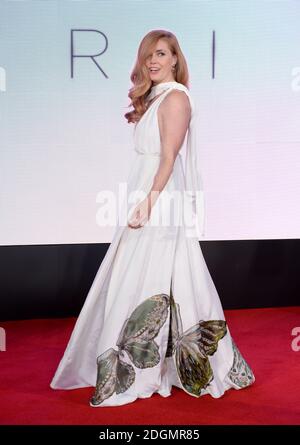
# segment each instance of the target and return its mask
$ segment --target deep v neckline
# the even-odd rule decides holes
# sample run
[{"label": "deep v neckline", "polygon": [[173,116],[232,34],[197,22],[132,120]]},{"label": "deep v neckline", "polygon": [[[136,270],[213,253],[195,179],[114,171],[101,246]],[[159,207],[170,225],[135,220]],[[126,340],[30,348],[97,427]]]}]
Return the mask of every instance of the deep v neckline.
[{"label": "deep v neckline", "polygon": [[152,106],[159,98],[165,91],[168,91],[166,90],[165,90],[153,98],[151,104],[149,105],[148,106],[146,110],[137,123],[136,121],[135,129],[137,128],[138,124],[142,121],[144,117],[151,108]]}]

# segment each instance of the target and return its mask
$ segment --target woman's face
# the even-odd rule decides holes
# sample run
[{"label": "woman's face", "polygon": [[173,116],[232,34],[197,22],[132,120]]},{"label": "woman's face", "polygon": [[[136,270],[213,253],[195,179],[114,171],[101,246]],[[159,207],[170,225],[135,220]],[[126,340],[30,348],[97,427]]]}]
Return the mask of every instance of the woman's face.
[{"label": "woman's face", "polygon": [[167,42],[162,39],[157,42],[154,52],[150,54],[146,60],[146,66],[148,70],[150,79],[156,84],[163,82],[174,81],[174,77],[172,69],[172,65],[175,65],[177,61],[177,57],[172,54],[168,46]]}]

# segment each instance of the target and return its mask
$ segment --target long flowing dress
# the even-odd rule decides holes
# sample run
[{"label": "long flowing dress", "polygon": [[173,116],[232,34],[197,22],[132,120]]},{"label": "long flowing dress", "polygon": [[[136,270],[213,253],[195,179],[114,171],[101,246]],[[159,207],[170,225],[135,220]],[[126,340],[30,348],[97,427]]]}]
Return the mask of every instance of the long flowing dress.
[{"label": "long flowing dress", "polygon": [[[179,204],[178,192],[201,190],[202,181],[196,168],[195,106],[189,90],[185,85],[175,81],[162,83],[152,87],[149,97],[154,99],[134,129],[134,147],[136,154],[128,179],[128,196],[136,191],[150,192],[159,165],[161,144],[157,112],[160,104],[173,88],[185,92],[189,98],[192,112],[186,139],[186,162],[184,170],[181,152],[177,155],[172,172],[166,185],[156,201],[147,224],[137,229],[118,223],[111,243],[95,277],[61,360],[50,385],[54,389],[72,389],[91,386],[96,387],[89,402],[92,407],[116,406],[130,403],[139,398],[147,398],[156,392],[165,397],[170,396],[173,385],[182,389],[191,396],[198,397],[207,394],[219,399],[228,388],[240,389],[251,385],[255,380],[253,372],[241,354],[230,333],[216,288],[211,277],[201,250],[197,236],[192,236],[182,222],[182,211],[173,212],[172,224],[165,225],[161,222],[150,224],[155,217],[155,208],[160,209],[163,218],[169,210],[163,197],[164,191],[176,197],[175,202]],[[204,200],[200,199],[200,212],[204,212]],[[204,219],[201,213],[201,229],[204,234]],[[192,202],[194,207],[194,192]]]}]

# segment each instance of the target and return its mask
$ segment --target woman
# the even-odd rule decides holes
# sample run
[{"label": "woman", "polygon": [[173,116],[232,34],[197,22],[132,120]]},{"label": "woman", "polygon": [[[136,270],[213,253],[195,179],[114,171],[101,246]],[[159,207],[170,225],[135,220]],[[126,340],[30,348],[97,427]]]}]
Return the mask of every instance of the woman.
[{"label": "woman", "polygon": [[[129,94],[134,110],[125,114],[128,121],[135,123],[134,141],[137,154],[128,182],[128,193],[136,191],[144,192],[144,197],[135,204],[125,227],[118,226],[106,255],[100,266],[73,331],[67,347],[51,383],[52,389],[71,389],[89,386],[96,386],[89,405],[96,407],[123,405],[139,398],[150,397],[155,391],[165,397],[170,396],[172,385],[177,386],[196,398],[207,393],[216,398],[221,397],[228,388],[240,389],[252,384],[255,379],[252,371],[240,353],[229,332],[217,291],[207,268],[193,225],[188,224],[182,214],[195,215],[195,204],[203,201],[195,199],[202,183],[196,169],[195,109],[188,87],[188,69],[175,35],[163,30],[153,30],[144,37],[139,47],[137,62],[131,77],[134,85]],[[187,134],[186,167],[184,172],[180,150]],[[190,204],[182,206],[182,193],[192,191]],[[170,194],[177,211],[170,216],[168,201]],[[169,222],[165,225],[157,217]]]}]

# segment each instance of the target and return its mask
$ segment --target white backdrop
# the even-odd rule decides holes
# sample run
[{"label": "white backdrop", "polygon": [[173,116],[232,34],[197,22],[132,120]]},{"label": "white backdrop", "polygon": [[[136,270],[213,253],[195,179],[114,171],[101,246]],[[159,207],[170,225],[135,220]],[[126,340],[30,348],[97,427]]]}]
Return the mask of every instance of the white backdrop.
[{"label": "white backdrop", "polygon": [[[176,34],[189,65],[191,90],[199,111],[199,166],[205,186],[207,213],[206,240],[229,239],[298,238],[300,230],[300,62],[299,53],[300,31],[300,1],[222,1],[162,0],[42,1],[2,1],[0,6],[0,244],[8,245],[111,242],[115,227],[99,227],[96,218],[98,209],[97,196],[101,190],[118,191],[118,184],[126,181],[133,158],[133,124],[129,125],[123,116],[129,104],[128,91],[131,86],[129,78],[140,40],[151,29],[165,28]],[[74,55],[95,55],[94,60],[90,57],[71,57],[71,34]],[[212,45],[213,31],[215,35],[215,55],[213,60]]]}]

